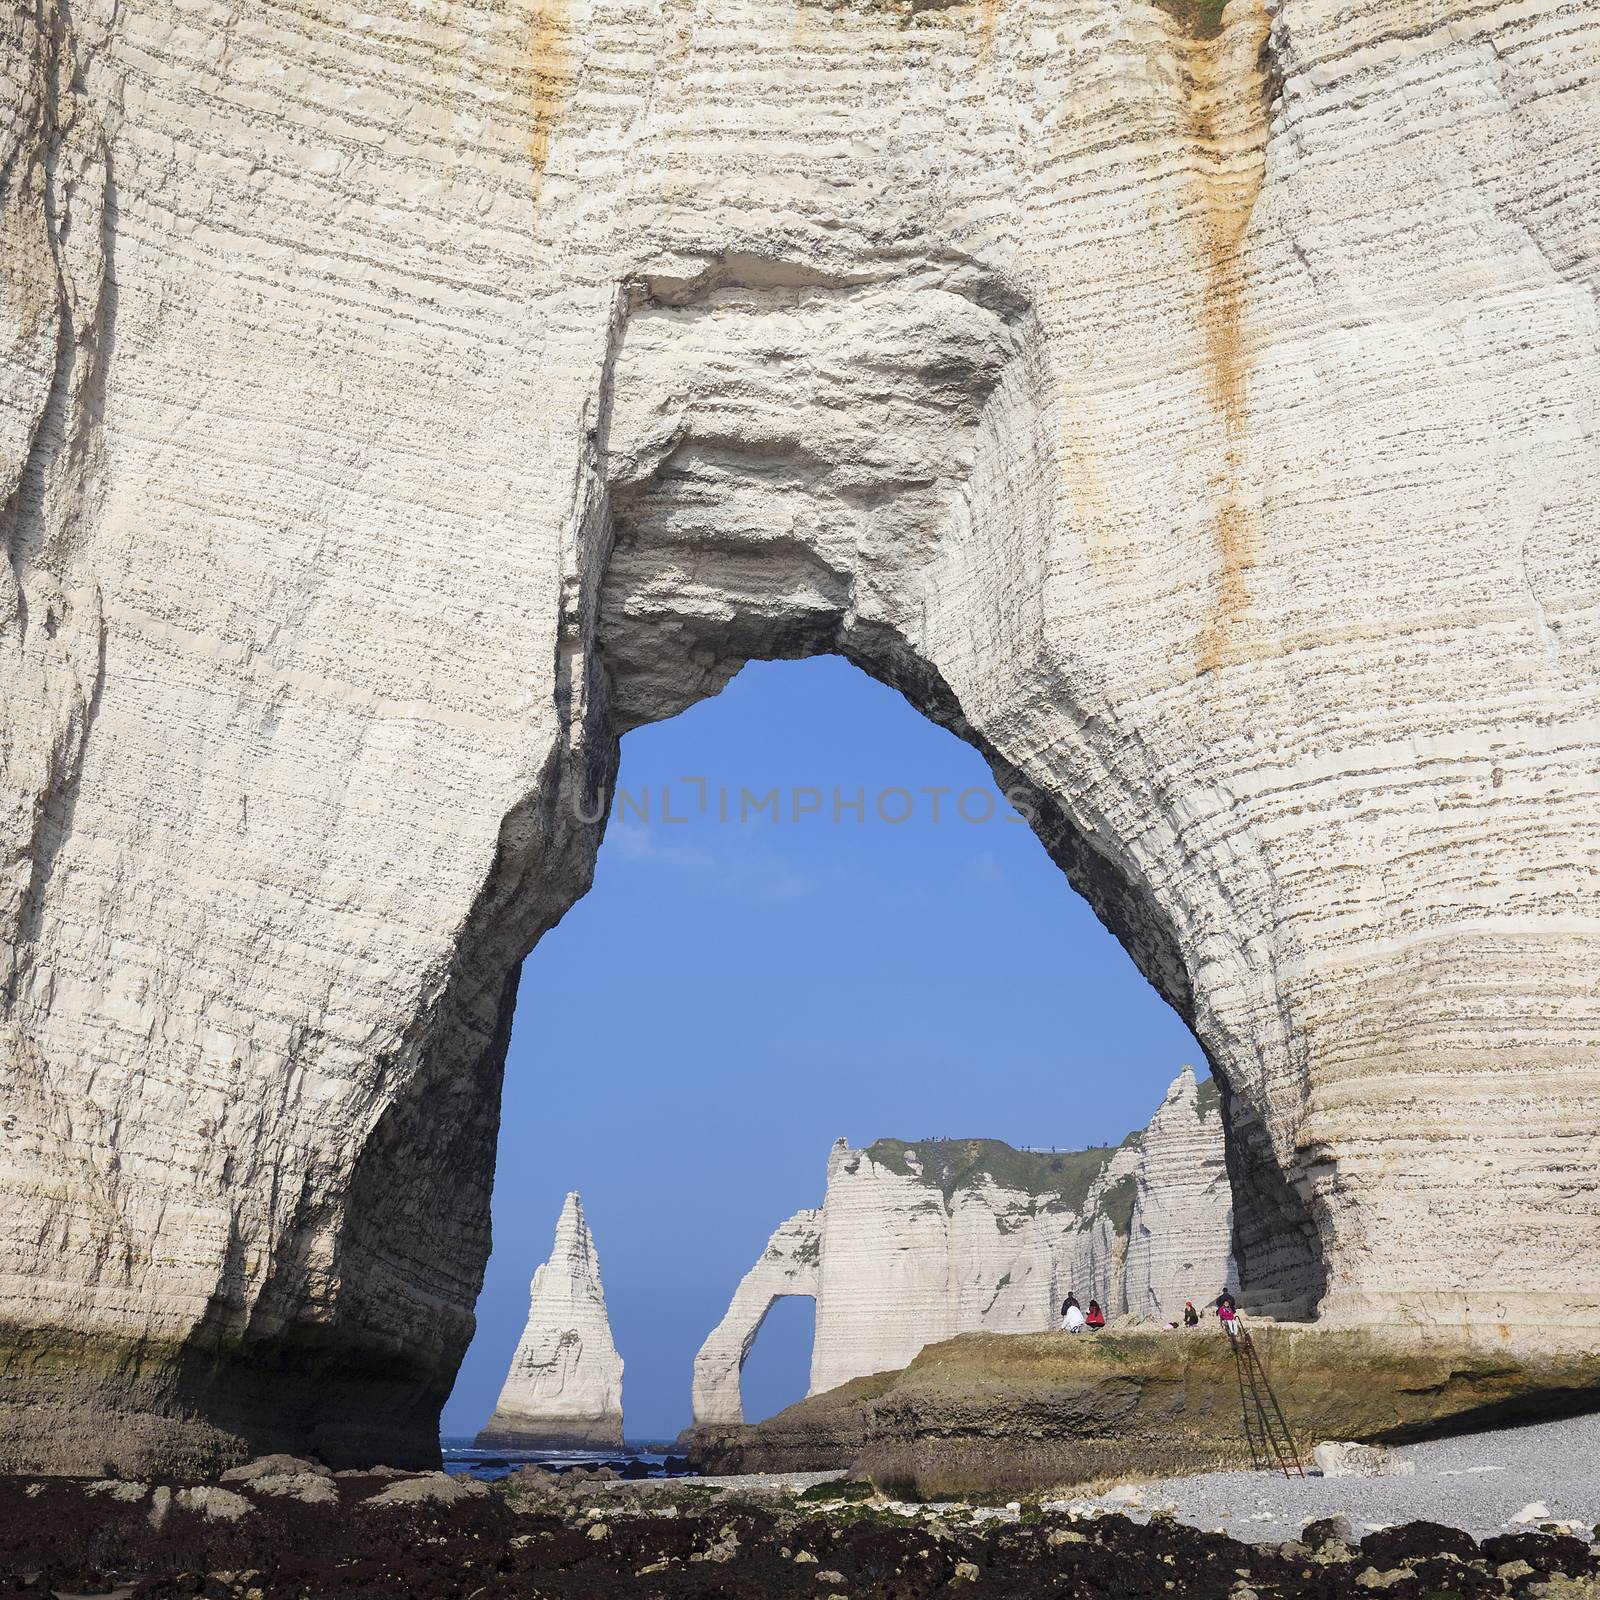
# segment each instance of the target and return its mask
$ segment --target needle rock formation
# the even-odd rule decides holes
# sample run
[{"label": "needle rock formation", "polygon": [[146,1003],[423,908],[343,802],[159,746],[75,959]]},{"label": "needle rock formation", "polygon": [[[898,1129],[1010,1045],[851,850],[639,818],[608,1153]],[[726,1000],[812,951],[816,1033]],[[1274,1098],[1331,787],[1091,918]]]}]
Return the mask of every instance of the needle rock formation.
[{"label": "needle rock formation", "polygon": [[776,1231],[696,1357],[692,1401],[696,1427],[743,1421],[739,1374],[771,1305],[784,1296],[811,1296],[817,1303],[809,1394],[821,1393],[858,1376],[903,1367],[926,1345],[968,1331],[1033,1332],[1054,1328],[1065,1292],[1099,1299],[1107,1313],[1176,1320],[1186,1298],[1208,1296],[1233,1279],[1231,1194],[1224,1169],[1223,1129],[1217,1087],[1184,1067],[1148,1126],[1116,1148],[1063,1152],[1018,1151],[994,1140],[880,1141],[862,1151],[838,1141],[830,1154],[824,1204],[792,1216]]},{"label": "needle rock formation", "polygon": [[1492,1348],[1600,1344],[1600,565],[1594,558],[1600,491],[1600,9],[1590,0],[505,0],[490,4],[181,5],[174,0],[31,0],[0,19],[0,1363],[0,1470],[203,1470],[278,1451],[344,1464],[437,1465],[437,1417],[475,1323],[502,1074],[521,961],[589,886],[624,732],[713,695],[749,659],[841,653],[980,751],[1061,870],[1196,1033],[1220,1082],[1239,1267],[1252,1302],[1281,1316],[1482,1338]]},{"label": "needle rock formation", "polygon": [[474,1442],[481,1448],[615,1448],[623,1444],[622,1389],[623,1363],[613,1344],[596,1250],[577,1192],[567,1194],[549,1259],[537,1269],[532,1280],[529,1314],[494,1411]]}]

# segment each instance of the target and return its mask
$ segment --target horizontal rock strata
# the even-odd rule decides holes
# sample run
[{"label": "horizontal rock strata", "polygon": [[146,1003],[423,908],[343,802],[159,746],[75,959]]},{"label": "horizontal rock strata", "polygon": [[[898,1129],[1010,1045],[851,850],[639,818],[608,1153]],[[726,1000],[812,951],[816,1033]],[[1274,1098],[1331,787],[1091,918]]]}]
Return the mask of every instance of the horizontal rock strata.
[{"label": "horizontal rock strata", "polygon": [[[1253,1411],[1247,1430],[1234,1347],[1214,1323],[1194,1332],[1120,1329],[1095,1336],[968,1334],[928,1348],[900,1372],[875,1374],[797,1403],[762,1424],[697,1431],[690,1459],[706,1473],[844,1469],[911,1495],[1063,1489],[1105,1478],[1166,1475],[1278,1462],[1262,1448]],[[1600,1403],[1600,1357],[1582,1356],[1516,1360],[1458,1342],[1419,1343],[1369,1330],[1340,1331],[1253,1322],[1251,1333],[1294,1442],[1307,1464],[1322,1439],[1399,1443],[1442,1432],[1588,1410]]]},{"label": "horizontal rock strata", "polygon": [[566,1195],[549,1259],[536,1269],[531,1283],[529,1312],[493,1413],[474,1441],[479,1448],[615,1448],[623,1443],[622,1381],[624,1364],[613,1343],[595,1244],[577,1192]]},{"label": "horizontal rock strata", "polygon": [[1212,1079],[1198,1086],[1191,1068],[1185,1067],[1169,1088],[1166,1097],[1140,1136],[1122,1275],[1121,1305],[1126,1312],[1165,1321],[1180,1320],[1187,1300],[1204,1307],[1226,1286],[1239,1287],[1232,1249],[1232,1195],[1228,1179],[1217,1086]]},{"label": "horizontal rock strata", "polygon": [[81,0],[11,8],[0,33],[0,1067],[0,1463],[70,1471],[314,1449],[331,1461],[427,1460],[483,1281],[499,1087],[520,962],[588,886],[622,731],[714,693],[746,659],[840,652],[975,746],[1028,811],[1047,852],[1199,1036],[1221,1085],[1244,1287],[1285,1314],[1576,1347],[1600,1340],[1600,836],[1600,593],[1595,570],[1600,22],[1589,0],[1250,0],[831,5],[799,0],[257,7]]}]

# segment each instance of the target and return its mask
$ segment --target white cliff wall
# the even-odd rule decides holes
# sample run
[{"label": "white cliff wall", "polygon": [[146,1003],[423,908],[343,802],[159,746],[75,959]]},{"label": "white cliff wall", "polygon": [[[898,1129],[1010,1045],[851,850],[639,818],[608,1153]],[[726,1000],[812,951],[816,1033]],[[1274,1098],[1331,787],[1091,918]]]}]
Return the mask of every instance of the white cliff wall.
[{"label": "white cliff wall", "polygon": [[809,1393],[819,1392],[860,1374],[903,1366],[925,1344],[952,1334],[950,1220],[941,1195],[915,1173],[897,1172],[839,1140],[829,1154],[826,1197],[822,1209],[816,1316]]},{"label": "white cliff wall", "polygon": [[1128,1309],[1168,1321],[1179,1317],[1188,1298],[1202,1306],[1225,1286],[1239,1289],[1231,1245],[1231,1195],[1223,1150],[1221,1113],[1214,1082],[1197,1086],[1192,1070],[1186,1067],[1143,1133],[1123,1275]]},{"label": "white cliff wall", "polygon": [[[1185,1299],[1211,1295],[1231,1276],[1231,1201],[1224,1166],[1222,1125],[1213,1088],[1201,1095],[1191,1069],[1185,1066],[1147,1128],[1114,1150],[1064,1153],[1059,1159],[980,1140],[918,1146],[890,1140],[860,1151],[839,1140],[830,1152],[824,1205],[780,1226],[696,1359],[693,1415],[697,1424],[742,1421],[738,1374],[772,1301],[785,1294],[815,1294],[817,1307],[809,1393],[820,1392],[859,1375],[905,1366],[925,1345],[965,1331],[1031,1332],[1054,1328],[1066,1293],[1099,1300],[1107,1315],[1176,1316]],[[1050,1172],[1051,1160],[1078,1173],[1076,1182]]]},{"label": "white cliff wall", "polygon": [[494,1411],[475,1441],[485,1447],[619,1447],[623,1440],[622,1388],[623,1364],[612,1339],[597,1254],[578,1194],[568,1193],[556,1229],[551,1257],[535,1271],[531,1286],[529,1314]]},{"label": "white cliff wall", "polygon": [[1329,1318],[1591,1344],[1600,1336],[1600,917],[1591,888],[1600,865],[1600,598],[1592,547],[1600,490],[1600,266],[1590,222],[1600,156],[1600,20],[1588,0],[1232,0],[1213,39],[1145,0],[834,6],[791,0],[248,7],[45,0],[0,22],[0,545],[0,1464],[80,1471],[291,1447],[342,1461],[428,1459],[482,1276],[499,1078],[519,961],[584,888],[614,762],[616,731],[691,703],[752,656],[839,650],[901,688],[1037,797],[1040,837],[1204,1043],[1227,1083],[1245,1287]]},{"label": "white cliff wall", "polygon": [[1098,1298],[1108,1318],[1139,1308],[1128,1304],[1124,1276],[1132,1193],[1142,1156],[1139,1139],[1124,1143],[1114,1152],[1103,1173],[1094,1186],[1073,1231],[1062,1236],[1062,1249],[1068,1265],[1062,1275],[1063,1289],[1073,1289],[1086,1307],[1090,1298]]}]

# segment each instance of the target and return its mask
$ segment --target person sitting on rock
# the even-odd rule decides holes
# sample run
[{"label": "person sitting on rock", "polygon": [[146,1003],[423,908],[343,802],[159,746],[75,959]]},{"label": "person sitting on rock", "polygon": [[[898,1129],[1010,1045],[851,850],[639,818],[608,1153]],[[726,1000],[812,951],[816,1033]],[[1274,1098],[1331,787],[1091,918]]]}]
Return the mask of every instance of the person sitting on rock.
[{"label": "person sitting on rock", "polygon": [[1085,1319],[1085,1325],[1092,1331],[1097,1331],[1105,1326],[1105,1316],[1097,1300],[1091,1299]]},{"label": "person sitting on rock", "polygon": [[1061,1329],[1074,1334],[1081,1330],[1085,1324],[1085,1316],[1074,1293],[1069,1293],[1062,1306]]},{"label": "person sitting on rock", "polygon": [[1186,1329],[1198,1327],[1200,1321],[1198,1313],[1193,1302],[1190,1300],[1186,1302],[1183,1314],[1183,1324]]},{"label": "person sitting on rock", "polygon": [[1236,1301],[1225,1285],[1216,1302],[1216,1310],[1220,1321],[1231,1340],[1235,1335],[1235,1322],[1237,1311]]}]

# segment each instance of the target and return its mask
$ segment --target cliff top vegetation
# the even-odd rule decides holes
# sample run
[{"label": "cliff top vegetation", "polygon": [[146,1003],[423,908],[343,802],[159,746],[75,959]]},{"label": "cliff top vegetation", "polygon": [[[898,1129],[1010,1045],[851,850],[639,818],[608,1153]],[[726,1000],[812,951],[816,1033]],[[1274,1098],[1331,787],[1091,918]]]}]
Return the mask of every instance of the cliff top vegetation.
[{"label": "cliff top vegetation", "polygon": [[1176,18],[1193,37],[1200,39],[1213,39],[1221,33],[1226,0],[1154,0],[1159,8]]},{"label": "cliff top vegetation", "polygon": [[902,1175],[919,1175],[941,1190],[947,1202],[960,1189],[973,1187],[986,1178],[1001,1187],[1029,1194],[1048,1208],[1082,1212],[1090,1190],[1118,1148],[1138,1145],[1141,1135],[1136,1131],[1123,1140],[1121,1145],[1060,1152],[1020,1151],[1001,1141],[989,1139],[877,1140],[865,1153],[876,1163]]}]

